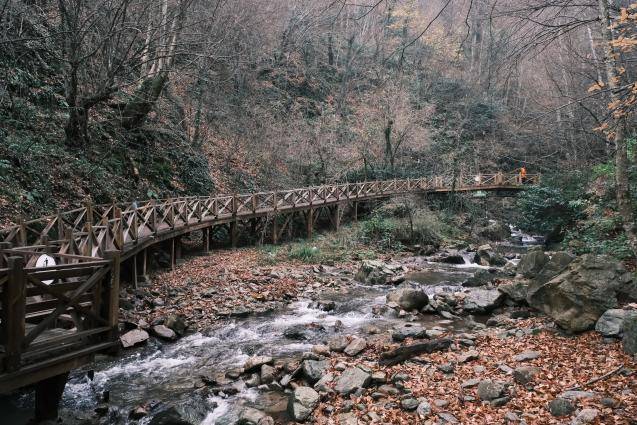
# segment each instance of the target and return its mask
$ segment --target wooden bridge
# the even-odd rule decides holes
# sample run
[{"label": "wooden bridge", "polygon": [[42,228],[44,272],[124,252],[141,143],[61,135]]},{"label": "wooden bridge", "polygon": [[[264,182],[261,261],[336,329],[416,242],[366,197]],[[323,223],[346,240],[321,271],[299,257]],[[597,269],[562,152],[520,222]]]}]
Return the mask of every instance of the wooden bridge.
[{"label": "wooden bridge", "polygon": [[216,226],[226,226],[232,245],[236,247],[240,225],[250,224],[249,230],[267,229],[273,243],[278,242],[295,214],[303,216],[309,238],[319,216],[326,213],[333,225],[338,229],[344,206],[351,206],[356,217],[358,203],[408,193],[435,193],[477,191],[516,191],[539,181],[539,175],[528,175],[523,182],[518,174],[498,174],[458,177],[440,177],[338,184],[298,189],[241,195],[184,197],[141,202],[94,205],[87,203],[84,207],[29,221],[24,221],[0,231],[0,394],[20,387],[49,380],[91,361],[95,353],[117,349],[120,271],[125,261],[135,284],[138,274],[145,275],[148,262],[147,248],[160,243],[170,252],[172,265],[179,256],[179,237],[197,230],[203,231],[203,245],[205,252],[210,248],[211,230]]}]

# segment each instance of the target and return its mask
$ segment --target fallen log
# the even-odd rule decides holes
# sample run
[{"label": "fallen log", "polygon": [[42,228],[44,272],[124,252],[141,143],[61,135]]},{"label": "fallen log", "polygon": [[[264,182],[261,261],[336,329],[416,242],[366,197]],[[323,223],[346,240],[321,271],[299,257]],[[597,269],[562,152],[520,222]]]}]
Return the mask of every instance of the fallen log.
[{"label": "fallen log", "polygon": [[450,339],[436,339],[424,343],[420,343],[399,347],[399,348],[381,353],[381,359],[379,362],[381,365],[392,366],[403,362],[413,357],[426,353],[428,354],[439,351],[447,350],[450,346],[452,342]]}]

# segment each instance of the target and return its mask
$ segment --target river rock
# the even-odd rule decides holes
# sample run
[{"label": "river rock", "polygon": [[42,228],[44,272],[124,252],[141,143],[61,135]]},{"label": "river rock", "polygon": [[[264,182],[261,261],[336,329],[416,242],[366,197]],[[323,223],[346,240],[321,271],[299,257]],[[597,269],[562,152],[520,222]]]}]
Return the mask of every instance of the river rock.
[{"label": "river rock", "polygon": [[637,354],[637,311],[627,311],[624,316],[623,329],[623,347],[625,352],[629,354]]},{"label": "river rock", "polygon": [[474,261],[479,264],[485,266],[504,266],[507,262],[506,258],[505,258],[500,254],[496,253],[493,249],[490,244],[486,244],[478,247],[475,257]]},{"label": "river rock", "polygon": [[538,247],[531,250],[526,254],[522,257],[517,267],[517,273],[521,275],[526,278],[534,278],[550,260],[549,256],[544,253],[541,249]]},{"label": "river rock", "polygon": [[570,263],[565,271],[533,291],[529,292],[527,300],[530,305],[548,315],[561,327],[569,331],[576,332],[587,330],[593,327],[599,318],[606,310],[615,308],[617,304],[617,291],[631,281],[631,277],[620,263],[607,256],[599,256],[587,254],[578,258]]},{"label": "river rock", "polygon": [[511,230],[507,225],[497,221],[491,221],[488,225],[484,226],[480,226],[476,227],[473,231],[474,236],[485,239],[493,241],[501,241],[506,239],[511,236]]},{"label": "river rock", "polygon": [[264,365],[261,365],[260,375],[260,379],[261,383],[266,384],[268,384],[276,380],[277,375],[277,369],[273,367],[266,364],[262,364]]},{"label": "river rock", "polygon": [[528,294],[529,282],[527,279],[516,279],[515,281],[505,284],[500,285],[496,288],[510,299],[517,303],[522,303],[526,304],[526,299]]},{"label": "river rock", "polygon": [[166,318],[164,322],[164,325],[174,331],[177,335],[182,336],[185,334],[187,327],[185,320],[180,316],[175,315],[171,315]]},{"label": "river rock", "polygon": [[371,374],[357,367],[351,367],[342,372],[337,381],[335,386],[335,390],[342,395],[348,395],[360,388],[365,388],[371,382]]},{"label": "river rock", "polygon": [[556,398],[549,403],[548,407],[551,414],[556,417],[562,417],[571,415],[575,411],[575,407],[571,401],[563,398]]},{"label": "river rock", "polygon": [[458,250],[448,250],[450,251],[445,251],[438,254],[428,259],[429,261],[450,264],[456,264],[458,265],[466,263],[464,257]]},{"label": "river rock", "polygon": [[309,382],[313,384],[320,380],[329,366],[329,361],[325,360],[320,361],[314,360],[305,360],[302,364],[302,370],[304,375],[308,380]]},{"label": "river rock", "polygon": [[409,397],[404,399],[400,402],[402,409],[408,411],[412,411],[416,410],[419,404],[419,402],[417,399]]},{"label": "river rock", "polygon": [[598,416],[600,412],[596,409],[587,408],[581,410],[573,420],[571,423],[573,425],[582,425],[587,424],[594,423]]},{"label": "river rock", "polygon": [[427,330],[419,324],[410,323],[406,323],[401,326],[397,329],[392,332],[392,338],[394,341],[401,342],[408,338],[420,339],[428,337]]},{"label": "river rock", "polygon": [[485,313],[490,311],[501,305],[505,295],[496,289],[479,289],[474,289],[470,290],[464,300],[464,311],[471,313]]},{"label": "river rock", "polygon": [[513,377],[516,382],[521,385],[526,385],[532,382],[539,373],[540,369],[536,367],[532,366],[523,366],[516,368],[513,372]]},{"label": "river rock", "polygon": [[402,266],[389,265],[377,260],[364,260],[359,270],[355,276],[355,279],[363,283],[383,285],[388,284],[397,284],[404,281],[404,270]]},{"label": "river rock", "polygon": [[528,350],[514,356],[514,360],[518,362],[523,362],[536,359],[540,357],[542,353],[535,351]]},{"label": "river rock", "polygon": [[241,411],[237,425],[273,425],[274,421],[272,417],[261,411],[250,407],[246,407]]},{"label": "river rock", "polygon": [[297,387],[290,395],[288,407],[288,412],[295,421],[303,422],[310,416],[318,404],[319,402],[319,394],[313,389],[309,387]]},{"label": "river rock", "polygon": [[177,334],[171,329],[164,325],[156,325],[151,328],[154,335],[165,340],[173,341],[177,338]]},{"label": "river rock", "polygon": [[312,323],[306,324],[293,325],[286,328],[283,333],[285,337],[290,339],[302,341],[307,340],[311,340],[316,333],[321,334],[325,332],[325,328],[321,325],[317,323]]},{"label": "river rock", "polygon": [[490,380],[482,380],[478,385],[477,390],[477,394],[480,399],[486,401],[491,401],[502,397],[505,389],[505,384],[503,383]]},{"label": "river rock", "polygon": [[358,337],[354,337],[343,351],[349,356],[355,356],[365,350],[367,346],[367,342],[362,338]]},{"label": "river rock", "polygon": [[488,269],[480,269],[475,272],[473,276],[472,276],[462,283],[462,286],[471,288],[484,286],[490,283],[495,279],[502,276],[496,269],[490,268]]},{"label": "river rock", "polygon": [[158,413],[154,416],[148,424],[151,425],[193,425],[192,423],[184,418],[181,412],[180,412],[174,407],[167,408],[168,409]]},{"label": "river rock", "polygon": [[126,348],[132,347],[139,344],[146,342],[149,338],[149,334],[145,331],[140,329],[134,329],[120,336],[120,340],[123,347]]},{"label": "river rock", "polygon": [[343,352],[345,349],[349,344],[350,343],[348,338],[344,335],[339,335],[332,338],[328,341],[328,346],[331,351],[338,352]]},{"label": "river rock", "polygon": [[617,337],[621,336],[623,329],[623,323],[625,315],[625,310],[621,309],[610,309],[603,313],[596,323],[595,328],[596,331],[607,337]]},{"label": "river rock", "polygon": [[386,297],[388,303],[395,303],[403,309],[408,311],[421,309],[427,305],[429,301],[427,294],[422,290],[410,288],[404,288],[388,293]]},{"label": "river rock", "polygon": [[421,401],[417,407],[416,412],[417,416],[422,420],[426,419],[427,418],[431,415],[432,411],[432,407],[430,403],[426,401]]},{"label": "river rock", "polygon": [[248,358],[244,364],[243,368],[246,373],[254,372],[260,369],[262,365],[266,364],[270,364],[273,362],[273,358],[269,356],[254,356],[249,358]]},{"label": "river rock", "polygon": [[544,284],[565,270],[565,269],[576,257],[564,251],[560,251],[554,253],[546,264],[542,268],[533,279],[535,284]]},{"label": "river rock", "polygon": [[360,422],[357,417],[354,413],[349,412],[347,413],[343,413],[338,415],[338,425],[359,425]]}]

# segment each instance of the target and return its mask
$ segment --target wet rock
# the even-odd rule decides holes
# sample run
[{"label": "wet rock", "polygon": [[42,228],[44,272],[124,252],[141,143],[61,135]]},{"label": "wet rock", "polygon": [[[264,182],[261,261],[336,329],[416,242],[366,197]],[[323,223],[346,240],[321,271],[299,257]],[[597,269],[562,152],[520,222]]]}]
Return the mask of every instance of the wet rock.
[{"label": "wet rock", "polygon": [[343,335],[339,335],[334,337],[329,340],[328,345],[328,346],[331,351],[338,352],[343,352],[345,349],[349,344],[350,343],[348,338],[347,337]]},{"label": "wet rock", "polygon": [[177,335],[182,336],[184,335],[187,329],[187,325],[183,317],[174,315],[172,315],[165,318],[164,325],[174,331]]},{"label": "wet rock", "polygon": [[403,274],[404,270],[402,266],[389,265],[380,261],[372,260],[364,260],[354,279],[364,283],[381,285],[390,284],[398,284],[405,280]]},{"label": "wet rock", "polygon": [[496,278],[501,275],[494,269],[478,269],[474,274],[474,275],[461,284],[464,287],[479,287],[484,286],[492,282]]},{"label": "wet rock", "polygon": [[513,372],[513,377],[516,382],[521,385],[526,385],[532,382],[537,375],[539,374],[540,370],[539,368],[531,366],[524,366],[516,368]]},{"label": "wet rock", "polygon": [[556,398],[548,404],[549,411],[553,416],[558,417],[562,417],[571,415],[575,410],[573,403],[569,400],[562,398]]},{"label": "wet rock", "polygon": [[241,411],[237,425],[273,425],[274,421],[272,417],[261,411],[250,407],[246,407]]},{"label": "wet rock", "polygon": [[623,328],[623,348],[626,353],[631,354],[637,354],[637,311],[629,311],[624,315]]},{"label": "wet rock", "polygon": [[477,393],[478,397],[482,400],[487,401],[491,401],[502,397],[505,389],[504,383],[494,381],[490,380],[483,380],[478,384]]},{"label": "wet rock", "polygon": [[303,341],[306,340],[311,340],[316,333],[324,333],[325,331],[324,327],[319,324],[312,324],[306,325],[303,324],[299,325],[294,325],[289,327],[284,330],[283,334],[286,338]]},{"label": "wet rock", "polygon": [[392,332],[392,339],[395,341],[401,342],[408,338],[420,339],[428,337],[427,330],[420,325],[411,323],[407,323]]},{"label": "wet rock", "polygon": [[623,329],[623,323],[625,314],[625,310],[621,309],[610,309],[605,312],[601,316],[596,323],[595,328],[596,331],[607,337],[616,337],[621,336]]},{"label": "wet rock", "polygon": [[244,381],[246,386],[251,388],[260,386],[261,385],[260,376],[258,373],[253,373]]},{"label": "wet rock", "polygon": [[171,329],[164,325],[157,325],[152,327],[152,333],[156,336],[162,339],[166,340],[173,341],[177,338],[177,334]]},{"label": "wet rock", "polygon": [[518,362],[522,362],[536,359],[540,357],[541,355],[539,352],[535,351],[525,351],[521,353],[514,356],[514,360]]},{"label": "wet rock", "polygon": [[312,413],[319,403],[319,394],[314,389],[307,387],[297,387],[289,397],[288,412],[295,421],[305,421]]},{"label": "wet rock", "polygon": [[170,407],[169,409],[163,411],[156,414],[147,425],[194,425],[183,416],[181,412],[174,407]]},{"label": "wet rock", "polygon": [[386,297],[388,303],[395,303],[401,308],[408,311],[421,309],[427,305],[429,301],[427,294],[422,290],[410,288],[403,288],[389,293]]},{"label": "wet rock", "polygon": [[134,329],[120,336],[120,341],[123,347],[126,348],[132,347],[139,344],[146,342],[149,338],[149,334],[145,331],[140,329]]},{"label": "wet rock", "polygon": [[354,392],[358,389],[367,387],[371,381],[371,374],[368,373],[357,367],[351,367],[342,372],[342,373],[339,377],[335,386],[335,390],[342,395],[348,395]]},{"label": "wet rock", "polygon": [[581,410],[573,420],[571,423],[573,425],[582,425],[592,423],[594,423],[598,416],[600,412],[596,409],[587,408]]},{"label": "wet rock", "polygon": [[329,300],[322,300],[324,301],[319,301],[318,306],[320,309],[327,312],[332,311],[336,308],[336,304],[335,301]]},{"label": "wet rock", "polygon": [[232,317],[239,317],[237,318],[247,317],[254,312],[250,309],[244,306],[240,306],[233,309],[229,312],[229,316]]},{"label": "wet rock", "polygon": [[274,381],[275,381],[277,374],[277,370],[273,367],[266,364],[262,364],[264,365],[261,365],[260,377],[260,381],[265,384],[268,384]]},{"label": "wet rock", "polygon": [[412,411],[416,410],[419,404],[418,400],[414,398],[407,398],[402,400],[401,400],[400,404],[401,404],[402,409],[408,411]]},{"label": "wet rock", "polygon": [[492,249],[491,245],[486,244],[479,247],[477,250],[474,261],[479,264],[483,266],[504,266],[507,262],[506,258],[501,255],[497,253]]},{"label": "wet rock", "polygon": [[131,410],[129,414],[129,418],[134,420],[138,420],[148,415],[148,407],[145,405],[140,405]]},{"label": "wet rock", "polygon": [[587,330],[593,327],[599,318],[606,310],[616,308],[617,304],[617,292],[625,285],[631,282],[632,278],[625,270],[622,264],[607,256],[600,256],[587,254],[580,257],[570,263],[565,271],[533,291],[529,291],[527,300],[530,305],[548,315],[561,327],[572,332],[577,332]]},{"label": "wet rock", "polygon": [[343,351],[349,356],[356,356],[367,348],[367,343],[364,338],[354,337]]},{"label": "wet rock", "polygon": [[455,264],[459,265],[465,263],[465,259],[461,253],[457,251],[447,251],[440,253],[435,256],[429,258],[429,261],[450,264]]},{"label": "wet rock", "polygon": [[490,311],[501,305],[505,295],[496,289],[471,289],[465,298],[463,308],[466,312],[475,313],[485,313]]},{"label": "wet rock", "polygon": [[329,365],[329,361],[325,360],[321,361],[311,360],[305,360],[302,364],[302,370],[304,375],[308,380],[309,382],[313,384],[320,380],[325,373]]},{"label": "wet rock", "polygon": [[260,370],[261,366],[265,364],[270,364],[273,362],[273,358],[269,356],[253,356],[246,360],[244,364],[243,368],[246,373],[254,372],[255,371]]}]

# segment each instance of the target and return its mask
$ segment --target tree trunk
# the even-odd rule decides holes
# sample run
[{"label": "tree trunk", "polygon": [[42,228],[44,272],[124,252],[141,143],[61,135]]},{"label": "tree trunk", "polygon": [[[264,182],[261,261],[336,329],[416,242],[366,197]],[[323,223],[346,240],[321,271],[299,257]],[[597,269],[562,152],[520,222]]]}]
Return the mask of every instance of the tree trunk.
[{"label": "tree trunk", "polygon": [[[625,136],[626,130],[626,123],[625,116],[615,118],[611,129],[614,133],[613,139],[615,147],[615,177],[616,199],[619,214],[623,221],[623,226],[633,254],[637,257],[637,233],[635,229],[634,213],[631,199],[628,169],[629,165],[627,143]],[[604,42],[604,61],[607,77],[607,83],[610,90],[612,102],[622,102],[619,92],[621,85],[622,77],[619,72],[617,60],[619,56],[612,44],[613,38],[609,7],[607,0],[598,0],[602,38]]]},{"label": "tree trunk", "polygon": [[127,103],[122,112],[121,122],[123,127],[129,129],[137,127],[141,124],[147,115],[151,110],[160,96],[163,89],[168,81],[168,71],[162,71],[157,74],[149,77],[145,79],[133,95],[131,101]]}]

